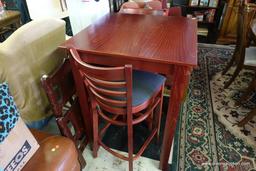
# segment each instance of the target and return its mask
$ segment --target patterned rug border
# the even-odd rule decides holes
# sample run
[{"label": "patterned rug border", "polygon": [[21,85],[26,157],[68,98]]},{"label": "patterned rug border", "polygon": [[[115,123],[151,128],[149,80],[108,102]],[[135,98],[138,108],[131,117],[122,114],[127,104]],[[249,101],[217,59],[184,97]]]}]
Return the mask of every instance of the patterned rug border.
[{"label": "patterned rug border", "polygon": [[242,135],[240,129],[242,128],[237,126],[238,125],[231,126],[235,129],[229,129],[226,127],[226,125],[229,125],[229,123],[225,120],[223,118],[218,112],[215,112],[218,118],[219,122],[220,122],[224,125],[225,125],[226,129],[228,129],[231,134],[232,134],[243,141],[244,142],[248,145],[255,149],[256,149],[256,145],[255,142],[250,139],[248,139],[243,133]]},{"label": "patterned rug border", "polygon": [[[219,112],[215,112],[217,111],[215,106],[212,103],[213,112],[216,114],[218,119],[234,136],[238,136],[238,138],[239,138],[248,145],[255,149],[256,149],[256,145],[254,140],[253,142],[252,140],[247,138],[244,134],[241,134],[241,128],[236,125],[234,125],[231,127],[235,129],[229,129],[225,126],[230,125],[225,119],[226,118],[223,118]],[[233,49],[235,48],[234,45],[228,46],[230,45],[222,45],[212,44],[198,43],[199,46],[204,47],[211,47],[227,49]],[[211,79],[209,85],[210,93],[212,92],[212,88],[211,84],[212,80]],[[212,100],[212,97],[211,98]]]},{"label": "patterned rug border", "polygon": [[[203,55],[204,61],[204,65],[207,67],[205,68],[207,72],[205,73],[207,86],[207,97],[208,101],[207,102],[209,107],[208,110],[209,114],[209,118],[208,123],[210,127],[209,130],[209,139],[210,137],[209,143],[211,154],[212,160],[209,162],[214,163],[218,163],[217,146],[217,144],[214,129],[215,131],[213,107],[211,100],[210,81],[208,73],[207,61],[206,57],[207,53]],[[174,153],[177,157],[175,157],[175,161],[173,163],[177,162],[175,167],[174,165],[171,170],[183,171],[187,169],[185,163],[187,159],[186,158],[188,154],[186,152],[186,129],[181,129],[177,128],[179,132],[177,132],[176,137],[175,136],[176,140],[174,147],[175,150]],[[192,87],[189,87],[188,94],[182,108],[183,115],[180,115],[180,117],[179,124],[181,128],[185,128],[185,126],[187,123],[187,119],[186,114],[188,113],[189,109],[188,102],[189,98],[189,94],[193,93],[192,92]],[[217,48],[227,48],[226,46],[220,45],[205,44],[199,43],[197,48],[212,48],[213,46]],[[219,167],[210,167],[210,170],[219,171]],[[233,46],[228,48],[233,49]]]},{"label": "patterned rug border", "polygon": [[[244,170],[246,171],[255,168],[256,164],[255,153],[256,155],[255,149],[253,149],[232,133],[220,122],[218,117],[214,110],[214,105],[212,100],[213,96],[210,85],[210,81],[213,75],[215,70],[219,70],[226,64],[222,63],[231,57],[234,47],[223,45],[218,45],[204,44],[198,43],[198,66],[201,67],[195,69],[191,77],[190,84],[187,97],[184,103],[176,130],[174,145],[174,156],[171,170],[179,171],[200,170],[212,170],[216,171],[223,170]],[[200,131],[200,125],[204,124],[202,132],[194,132],[196,129]]]},{"label": "patterned rug border", "polygon": [[[253,147],[252,148],[256,149],[256,146],[255,141],[247,137],[246,136],[246,135],[241,132],[242,127],[239,127],[235,124],[231,124],[233,123],[228,122],[228,120],[224,117],[222,112],[218,111],[218,106],[216,105],[212,105],[213,107],[214,112],[216,115],[220,123],[222,123],[229,131],[229,132],[235,136],[240,139],[249,146]],[[213,84],[215,77],[218,75],[216,74],[210,82],[210,86],[211,92],[215,90],[213,90],[214,88]],[[237,106],[239,107],[234,107],[230,109],[232,110],[240,110],[238,109],[242,106]],[[245,109],[249,111],[251,110]],[[236,81],[237,80],[233,81],[236,82]],[[213,101],[212,103],[214,103]]]}]

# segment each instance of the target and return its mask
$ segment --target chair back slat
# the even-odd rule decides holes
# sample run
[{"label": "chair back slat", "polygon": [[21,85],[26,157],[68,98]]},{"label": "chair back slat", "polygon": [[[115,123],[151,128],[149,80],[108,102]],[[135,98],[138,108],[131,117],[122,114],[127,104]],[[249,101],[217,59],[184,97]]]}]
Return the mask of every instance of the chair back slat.
[{"label": "chair back slat", "polygon": [[115,106],[122,107],[126,106],[126,101],[124,100],[116,100],[112,98],[104,97],[96,92],[93,88],[89,86],[89,88],[90,92],[94,95],[97,100],[99,100],[104,103]]},{"label": "chair back slat", "polygon": [[[131,109],[132,104],[128,104],[127,99],[131,97],[132,91],[132,83],[126,84],[132,81],[132,77],[131,66],[117,67],[102,67],[90,65],[85,62],[86,59],[81,59],[78,52],[72,48],[70,50],[73,62],[74,62],[74,66],[78,69],[84,84],[87,89],[89,96],[90,94],[90,99],[94,101],[100,108],[107,112],[118,115],[126,115],[128,107],[129,105]],[[132,103],[131,101],[128,103]],[[129,70],[126,69],[129,68]],[[130,87],[127,86],[130,85]]]},{"label": "chair back slat", "polygon": [[126,87],[126,82],[122,81],[114,82],[110,81],[112,82],[101,80],[99,80],[91,77],[87,75],[86,77],[87,79],[88,80],[97,86],[102,86],[106,88],[122,88]]},{"label": "chair back slat", "polygon": [[101,94],[106,95],[104,96],[109,96],[122,97],[126,97],[126,93],[127,95],[126,91],[122,91],[107,89],[101,88],[103,87],[98,87],[91,82],[91,81],[87,79],[87,82],[92,89],[93,87],[93,89]]},{"label": "chair back slat", "polygon": [[98,100],[97,102],[103,110],[110,113],[114,113],[118,115],[126,115],[126,108],[117,107],[111,106],[107,104],[103,103],[102,102]]}]

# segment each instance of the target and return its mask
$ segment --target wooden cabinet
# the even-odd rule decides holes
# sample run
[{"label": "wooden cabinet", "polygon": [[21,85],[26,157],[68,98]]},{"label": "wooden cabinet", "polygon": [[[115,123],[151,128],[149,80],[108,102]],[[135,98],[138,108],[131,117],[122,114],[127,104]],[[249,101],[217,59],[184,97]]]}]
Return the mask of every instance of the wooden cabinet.
[{"label": "wooden cabinet", "polygon": [[238,0],[229,0],[226,4],[224,10],[224,14],[222,19],[222,23],[220,29],[219,38],[218,36],[217,44],[232,44],[236,42],[237,26],[238,10],[240,1]]}]

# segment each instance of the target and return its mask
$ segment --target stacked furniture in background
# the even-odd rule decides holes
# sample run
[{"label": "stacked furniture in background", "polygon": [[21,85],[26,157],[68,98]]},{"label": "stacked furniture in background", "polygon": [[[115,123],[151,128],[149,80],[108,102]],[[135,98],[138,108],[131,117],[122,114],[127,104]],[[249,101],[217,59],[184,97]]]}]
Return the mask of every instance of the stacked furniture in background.
[{"label": "stacked furniture in background", "polygon": [[49,103],[44,91],[41,86],[40,79],[43,74],[47,74],[54,70],[58,66],[60,65],[66,55],[65,51],[57,49],[59,45],[65,41],[65,22],[58,19],[41,19],[43,20],[32,21],[24,25],[15,31],[7,40],[0,44],[0,65],[1,69],[0,74],[0,82],[7,82],[14,97],[14,99],[20,111],[22,119],[31,127],[36,128],[40,128],[45,125],[52,114]]},{"label": "stacked furniture in background", "polygon": [[[248,3],[244,2],[243,0],[239,6],[239,11],[237,27],[237,38],[235,50],[231,60],[230,60],[225,68],[222,73],[223,75],[226,74],[229,69],[235,64],[236,66],[235,70],[233,73],[231,78],[225,83],[224,88],[228,88],[230,85],[235,79],[242,69],[245,67],[253,69],[256,69],[255,64],[252,63],[252,62],[256,63],[255,59],[253,60],[253,57],[246,56],[246,49],[249,45],[251,40],[248,34],[250,30],[250,24],[252,20],[255,15],[256,9],[256,4]],[[250,60],[250,62],[247,61]]]},{"label": "stacked furniture in background", "polygon": [[1,17],[0,18],[0,41],[2,42],[14,31],[18,28],[19,28],[21,24],[21,20],[20,19],[21,13],[18,11],[8,10],[4,10],[4,11]]},{"label": "stacked furniture in background", "polygon": [[[256,47],[250,45],[252,40],[256,44],[256,19],[254,19],[256,14],[256,4],[252,3],[248,3],[245,1],[241,1],[239,5],[238,18],[236,25],[237,26],[236,33],[237,40],[235,49],[232,57],[223,71],[222,74],[226,74],[235,63],[235,70],[232,74],[230,79],[225,83],[224,88],[228,88],[233,82],[243,68],[247,68],[256,71]],[[253,79],[248,87],[242,96],[237,103],[237,105],[241,105],[249,96],[256,88],[256,72]],[[240,121],[236,124],[240,127],[242,127],[247,123],[256,115],[256,108],[254,108]]]},{"label": "stacked furniture in background", "polygon": [[[85,166],[85,161],[82,155],[82,151],[87,143],[85,137],[85,129],[81,119],[80,108],[77,100],[74,95],[75,91],[72,79],[72,74],[70,66],[67,61],[63,63],[63,61],[66,56],[65,50],[58,49],[58,46],[65,41],[65,21],[58,19],[49,18],[34,20],[24,25],[14,32],[4,43],[0,44],[0,64],[1,68],[0,75],[0,81],[8,83],[20,112],[22,118],[26,123],[30,127],[39,129],[46,125],[52,114],[56,115],[61,134],[72,140],[58,136],[52,136],[35,131],[34,132],[37,139],[38,135],[41,147],[30,162],[26,166],[27,170],[61,170],[64,168],[68,170],[79,170]],[[51,103],[55,102],[53,105],[53,110],[51,110],[49,102],[41,84],[40,79],[42,75],[46,75],[53,72],[58,68],[56,75],[44,80],[44,86],[48,89],[47,94]],[[56,95],[56,98],[53,98],[54,94],[49,94],[64,89],[57,89],[56,85],[64,86],[65,93]],[[73,123],[75,134],[69,129],[69,122]],[[71,101],[67,105],[65,108],[67,101]],[[63,107],[66,109],[64,114]],[[80,165],[77,159],[79,159]]]},{"label": "stacked furniture in background", "polygon": [[220,44],[232,44],[236,43],[237,37],[237,24],[239,13],[239,6],[242,1],[243,1],[247,3],[254,3],[252,2],[256,0],[230,0],[226,1],[224,8],[222,19],[220,27],[220,32],[218,36],[217,43]]},{"label": "stacked furniture in background", "polygon": [[46,75],[42,76],[41,81],[52,107],[52,110],[56,119],[57,124],[62,135],[71,139],[75,144],[78,150],[79,161],[83,169],[85,165],[85,161],[82,155],[84,149],[88,142],[88,137],[85,130],[86,128],[82,117],[77,95],[76,96],[76,92],[72,72],[70,63],[68,59],[65,59],[62,65],[56,70],[48,76]]},{"label": "stacked furniture in background", "polygon": [[138,14],[151,15],[155,15],[172,16],[182,16],[182,11],[180,7],[172,7],[167,9],[163,9],[162,4],[163,3],[157,0],[153,0],[155,1],[141,2],[126,2],[121,6],[120,13],[133,14]]},{"label": "stacked furniture in background", "polygon": [[6,10],[12,10],[19,11],[21,14],[21,18],[22,24],[24,24],[30,21],[31,21],[28,10],[27,5],[25,0],[4,0],[6,8]]},{"label": "stacked furniture in background", "polygon": [[[247,47],[245,51],[245,64],[248,65],[255,67],[254,69],[256,69],[256,58],[255,60],[256,52],[256,47]],[[243,94],[238,103],[240,105],[246,101],[249,97],[256,89],[256,73],[252,81],[246,90]],[[242,127],[251,120],[252,120],[252,118],[256,116],[256,108],[254,108],[239,122],[238,121],[238,126]],[[249,30],[249,38],[254,41],[255,44],[256,42],[256,19],[255,19],[251,22]]]}]

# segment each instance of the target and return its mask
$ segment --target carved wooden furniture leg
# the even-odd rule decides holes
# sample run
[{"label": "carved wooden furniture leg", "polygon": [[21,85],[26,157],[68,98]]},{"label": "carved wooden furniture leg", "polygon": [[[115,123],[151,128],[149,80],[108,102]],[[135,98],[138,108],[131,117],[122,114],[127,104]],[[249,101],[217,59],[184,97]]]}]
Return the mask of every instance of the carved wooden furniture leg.
[{"label": "carved wooden furniture leg", "polygon": [[225,83],[224,88],[224,89],[228,88],[238,75],[242,69],[243,67],[243,62],[239,62],[237,67],[236,68],[236,69],[233,74],[229,81]]},{"label": "carved wooden furniture leg", "polygon": [[226,67],[223,71],[222,74],[226,74],[226,73],[235,62],[237,63],[237,67],[234,73],[229,81],[225,83],[225,84],[224,88],[228,88],[237,76],[241,70],[243,66],[247,65],[245,59],[245,49],[249,46],[251,38],[249,37],[253,37],[249,34],[250,32],[250,24],[252,19],[253,19],[255,12],[255,4],[251,4],[246,1],[240,1],[239,8],[238,18],[237,31],[237,41],[235,50],[234,54],[232,58]]},{"label": "carved wooden furniture leg", "polygon": [[239,52],[238,47],[236,47],[233,55],[231,59],[228,63],[224,70],[222,71],[222,75],[225,75],[227,72],[235,62],[235,59],[236,61],[238,54],[239,56]]},{"label": "carved wooden furniture leg", "polygon": [[243,126],[247,123],[251,120],[252,120],[253,117],[256,116],[256,108],[255,108],[244,117],[246,118],[244,118],[236,124],[240,127],[245,127]]}]

